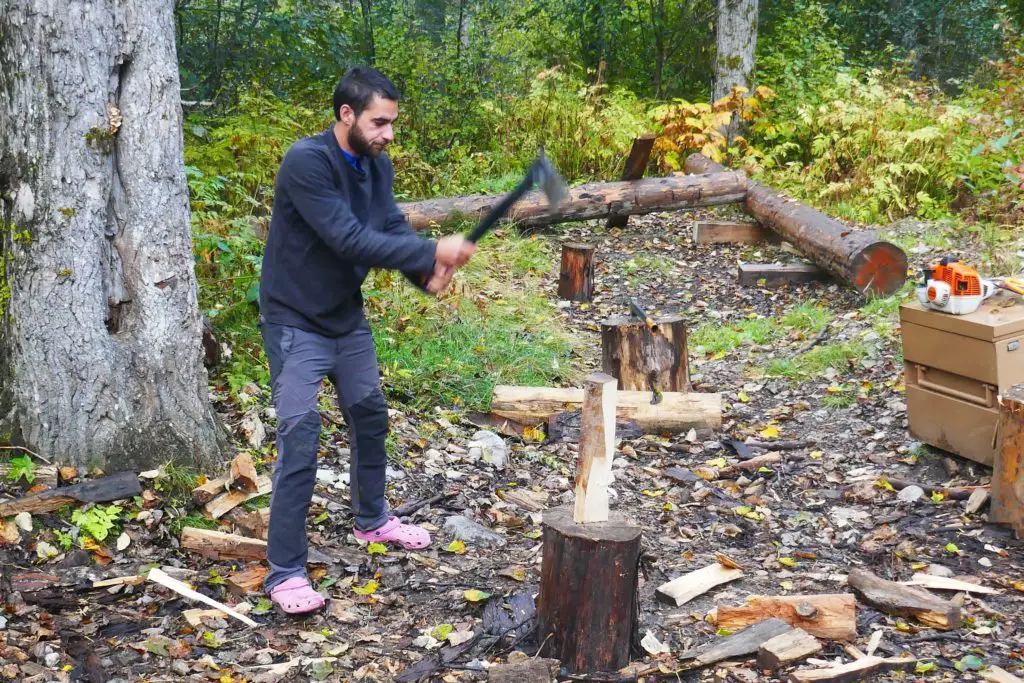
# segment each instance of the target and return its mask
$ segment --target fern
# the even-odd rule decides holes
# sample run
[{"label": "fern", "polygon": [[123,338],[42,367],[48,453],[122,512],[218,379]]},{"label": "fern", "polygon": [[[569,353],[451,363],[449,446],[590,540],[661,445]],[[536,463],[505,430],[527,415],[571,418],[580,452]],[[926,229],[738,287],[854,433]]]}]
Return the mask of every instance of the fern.
[{"label": "fern", "polygon": [[102,542],[117,528],[118,516],[122,512],[122,508],[116,505],[112,505],[104,507],[98,505],[85,509],[77,509],[72,514],[71,521],[96,541]]}]

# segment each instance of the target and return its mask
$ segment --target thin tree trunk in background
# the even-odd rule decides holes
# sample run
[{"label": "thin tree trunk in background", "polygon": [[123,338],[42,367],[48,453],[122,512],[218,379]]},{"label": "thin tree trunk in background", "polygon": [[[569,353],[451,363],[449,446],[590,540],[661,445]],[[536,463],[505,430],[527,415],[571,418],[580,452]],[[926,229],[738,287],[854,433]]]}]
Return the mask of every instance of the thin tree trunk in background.
[{"label": "thin tree trunk in background", "polygon": [[372,17],[372,0],[360,0],[360,4],[367,49],[367,60],[370,65],[375,65],[375,50],[374,31]]},{"label": "thin tree trunk in background", "polygon": [[468,51],[470,44],[469,30],[470,26],[471,16],[470,8],[468,6],[468,0],[460,0],[459,11],[457,44],[458,56],[461,57],[464,51]]},{"label": "thin tree trunk in background", "polygon": [[442,44],[445,26],[445,0],[415,0],[415,13],[423,31],[433,44],[438,46]]},{"label": "thin tree trunk in background", "polygon": [[211,405],[201,343],[202,334],[183,158],[182,122],[172,5],[158,0],[95,0],[91,2],[7,0],[0,16],[0,352],[0,435],[63,463],[111,469],[152,467],[172,460],[204,467],[220,461],[226,442]]},{"label": "thin tree trunk in background", "polygon": [[[719,0],[716,33],[715,77],[712,101],[716,101],[730,94],[735,86],[741,86],[752,90],[755,65],[754,61],[757,39],[758,15],[758,0]],[[739,129],[736,116],[729,127],[729,138]]]}]

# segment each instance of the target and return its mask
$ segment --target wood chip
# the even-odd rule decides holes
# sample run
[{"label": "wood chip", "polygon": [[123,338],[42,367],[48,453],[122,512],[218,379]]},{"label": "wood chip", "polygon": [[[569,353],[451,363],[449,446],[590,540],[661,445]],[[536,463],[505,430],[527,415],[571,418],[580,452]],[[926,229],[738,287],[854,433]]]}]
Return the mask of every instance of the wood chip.
[{"label": "wood chip", "polygon": [[683,575],[656,588],[656,597],[665,602],[679,606],[684,604],[721,584],[738,579],[743,576],[742,570],[728,567],[716,562],[710,565]]},{"label": "wood chip", "polygon": [[853,683],[865,680],[879,673],[896,670],[913,670],[916,666],[918,660],[911,658],[883,658],[871,656],[867,656],[861,659],[836,667],[822,669],[806,670],[793,672],[788,679],[789,683]]},{"label": "wood chip", "polygon": [[802,629],[795,628],[790,631],[777,636],[767,641],[760,646],[758,653],[757,664],[762,668],[773,670],[786,666],[821,651],[823,647],[822,643]]}]

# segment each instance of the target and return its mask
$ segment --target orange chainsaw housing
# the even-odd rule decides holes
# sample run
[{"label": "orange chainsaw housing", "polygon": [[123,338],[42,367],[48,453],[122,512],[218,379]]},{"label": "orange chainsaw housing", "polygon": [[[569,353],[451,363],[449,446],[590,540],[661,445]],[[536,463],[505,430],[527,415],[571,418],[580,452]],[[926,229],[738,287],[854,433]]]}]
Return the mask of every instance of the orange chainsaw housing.
[{"label": "orange chainsaw housing", "polygon": [[[931,266],[931,279],[947,283],[950,288],[950,296],[982,296],[981,278],[974,267],[958,262],[940,263]],[[928,286],[927,295],[929,301],[933,301],[937,298],[934,286]]]}]

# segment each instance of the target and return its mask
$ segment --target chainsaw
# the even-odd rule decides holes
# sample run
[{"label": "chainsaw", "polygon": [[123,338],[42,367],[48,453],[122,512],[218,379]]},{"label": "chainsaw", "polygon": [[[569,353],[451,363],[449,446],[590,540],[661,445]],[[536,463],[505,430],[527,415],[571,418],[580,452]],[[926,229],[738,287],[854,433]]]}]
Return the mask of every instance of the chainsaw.
[{"label": "chainsaw", "polygon": [[994,293],[997,286],[995,282],[981,278],[974,267],[964,264],[951,257],[943,257],[939,262],[921,270],[922,279],[917,289],[918,300],[924,307],[956,315],[963,315],[972,313],[978,309],[982,302]]}]

